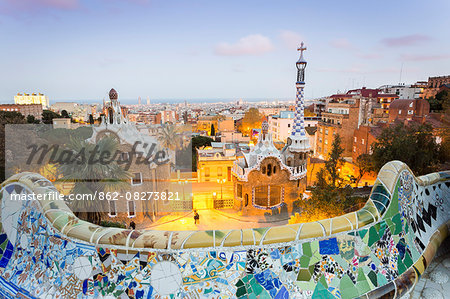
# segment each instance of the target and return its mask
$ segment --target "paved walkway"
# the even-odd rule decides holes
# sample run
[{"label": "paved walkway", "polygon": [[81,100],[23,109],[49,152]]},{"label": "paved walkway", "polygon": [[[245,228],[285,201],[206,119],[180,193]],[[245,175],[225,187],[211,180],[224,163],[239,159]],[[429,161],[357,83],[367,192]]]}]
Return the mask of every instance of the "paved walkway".
[{"label": "paved walkway", "polygon": [[275,226],[287,224],[287,220],[268,223],[258,222],[259,217],[255,216],[247,216],[240,219],[236,212],[232,213],[223,211],[209,210],[200,210],[198,212],[200,216],[199,224],[194,224],[193,212],[182,215],[168,215],[161,218],[153,224],[143,224],[141,228],[138,224],[138,229],[170,230],[203,230],[226,229],[239,229],[263,227]]},{"label": "paved walkway", "polygon": [[450,272],[450,240],[446,240],[438,251],[445,251],[442,255],[434,258],[426,270],[420,278],[412,292],[411,291],[408,298],[415,299],[424,298],[439,299],[450,298],[450,286],[449,282]]}]

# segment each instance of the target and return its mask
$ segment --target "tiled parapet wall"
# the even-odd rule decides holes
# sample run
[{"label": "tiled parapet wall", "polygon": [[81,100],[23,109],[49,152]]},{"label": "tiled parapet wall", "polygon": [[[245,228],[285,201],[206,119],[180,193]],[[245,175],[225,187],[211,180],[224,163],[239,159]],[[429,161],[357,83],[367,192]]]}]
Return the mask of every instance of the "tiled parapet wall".
[{"label": "tiled parapet wall", "polygon": [[0,237],[0,297],[77,298],[197,298],[201,297],[220,298],[316,298],[399,297],[407,293],[432,259],[439,244],[448,235],[450,175],[447,171],[416,178],[402,162],[389,162],[380,172],[369,201],[360,211],[317,222],[258,229],[202,231],[135,231],[101,227],[79,220],[63,202],[50,200],[34,201],[11,201],[11,194],[47,193],[56,190],[51,183],[39,175],[31,173],[23,173],[12,177],[2,184],[1,194],[2,208],[1,212],[2,230]]}]

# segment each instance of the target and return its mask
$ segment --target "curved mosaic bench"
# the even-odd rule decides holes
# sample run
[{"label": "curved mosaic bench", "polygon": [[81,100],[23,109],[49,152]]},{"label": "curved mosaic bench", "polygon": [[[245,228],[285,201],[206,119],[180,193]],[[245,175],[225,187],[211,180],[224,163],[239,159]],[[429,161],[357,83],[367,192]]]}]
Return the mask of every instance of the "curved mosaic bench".
[{"label": "curved mosaic bench", "polygon": [[450,172],[441,172],[415,178],[405,164],[394,160],[382,168],[366,205],[358,211],[334,218],[315,222],[256,229],[200,231],[138,231],[101,227],[78,219],[63,202],[46,198],[42,200],[11,200],[11,194],[46,194],[57,191],[50,182],[38,174],[24,173],[13,176],[1,185],[2,213],[2,233],[0,237],[0,297],[41,298],[197,298],[202,297],[231,298],[355,298],[400,297],[408,293],[430,262],[440,244],[448,236],[450,220],[449,214]]}]

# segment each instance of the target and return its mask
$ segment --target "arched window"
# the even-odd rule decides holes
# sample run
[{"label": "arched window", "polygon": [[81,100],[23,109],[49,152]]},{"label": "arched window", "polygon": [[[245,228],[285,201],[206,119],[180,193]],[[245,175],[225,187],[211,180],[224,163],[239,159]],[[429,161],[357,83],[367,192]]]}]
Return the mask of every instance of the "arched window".
[{"label": "arched window", "polygon": [[272,172],[272,166],[273,165],[269,164],[267,166],[267,176],[271,176]]},{"label": "arched window", "polygon": [[245,207],[247,207],[249,202],[249,197],[247,193],[245,195]]},{"label": "arched window", "polygon": [[268,185],[264,186],[259,186],[254,188],[254,205],[256,206],[263,207],[267,208],[279,205],[282,201],[282,188],[281,186],[271,185]]},{"label": "arched window", "polygon": [[274,164],[273,169],[273,174],[275,174],[277,170],[277,168]]}]

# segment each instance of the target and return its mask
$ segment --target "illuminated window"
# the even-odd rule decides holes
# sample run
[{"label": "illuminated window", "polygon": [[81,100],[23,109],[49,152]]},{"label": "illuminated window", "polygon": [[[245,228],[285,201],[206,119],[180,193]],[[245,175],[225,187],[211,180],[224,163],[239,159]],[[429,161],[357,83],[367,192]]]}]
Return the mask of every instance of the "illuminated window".
[{"label": "illuminated window", "polygon": [[268,186],[258,186],[260,187],[255,187],[255,191],[254,192],[255,196],[255,200],[254,201],[256,206],[267,206],[268,202]]},{"label": "illuminated window", "polygon": [[238,198],[242,198],[242,184],[237,184],[237,196]]},{"label": "illuminated window", "polygon": [[254,202],[256,206],[265,207],[272,207],[280,204],[282,200],[282,188],[279,186],[270,185],[268,186],[263,186],[255,187],[254,189],[255,199],[254,197]]},{"label": "illuminated window", "polygon": [[134,185],[141,185],[142,183],[142,174],[140,173],[134,173],[132,178],[131,180],[131,184]]},{"label": "illuminated window", "polygon": [[117,216],[116,206],[116,202],[113,200],[109,200],[109,215],[110,217],[114,217]]},{"label": "illuminated window", "polygon": [[135,202],[133,200],[129,200],[131,201],[128,201],[127,205],[128,209],[128,217],[131,218],[136,216],[135,211]]},{"label": "illuminated window", "polygon": [[217,171],[217,175],[220,176],[222,176],[222,167],[218,167]]}]

